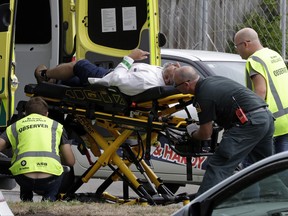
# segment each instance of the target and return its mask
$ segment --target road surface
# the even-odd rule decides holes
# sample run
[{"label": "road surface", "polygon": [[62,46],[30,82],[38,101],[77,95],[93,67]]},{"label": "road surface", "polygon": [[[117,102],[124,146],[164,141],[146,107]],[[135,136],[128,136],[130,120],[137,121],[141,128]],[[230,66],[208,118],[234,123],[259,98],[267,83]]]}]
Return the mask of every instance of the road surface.
[{"label": "road surface", "polygon": [[[95,192],[100,185],[103,181],[104,180],[96,179],[90,179],[88,183],[84,183],[76,192],[77,193],[90,193]],[[20,201],[19,194],[20,192],[18,184],[14,189],[10,190],[3,190],[1,189],[3,195],[6,201],[11,201],[15,202]],[[111,194],[119,196],[123,196],[122,187],[123,189],[123,183],[121,182],[114,182],[107,190],[107,192],[111,193]],[[197,192],[199,186],[195,185],[188,185],[185,187],[180,187],[176,194],[178,194],[186,192],[189,194]],[[34,201],[41,201],[41,196],[40,196],[36,194],[34,196]],[[135,196],[135,194],[130,188],[129,190],[129,195],[131,196]]]}]

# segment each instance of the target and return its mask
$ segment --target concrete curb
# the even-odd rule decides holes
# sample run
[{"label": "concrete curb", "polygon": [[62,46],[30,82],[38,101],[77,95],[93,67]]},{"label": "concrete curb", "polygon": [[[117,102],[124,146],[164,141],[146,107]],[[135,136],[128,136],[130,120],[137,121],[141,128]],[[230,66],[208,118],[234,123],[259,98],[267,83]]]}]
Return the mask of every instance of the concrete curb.
[{"label": "concrete curb", "polygon": [[6,201],[1,191],[0,192],[0,216],[14,216],[14,215],[6,202]]}]

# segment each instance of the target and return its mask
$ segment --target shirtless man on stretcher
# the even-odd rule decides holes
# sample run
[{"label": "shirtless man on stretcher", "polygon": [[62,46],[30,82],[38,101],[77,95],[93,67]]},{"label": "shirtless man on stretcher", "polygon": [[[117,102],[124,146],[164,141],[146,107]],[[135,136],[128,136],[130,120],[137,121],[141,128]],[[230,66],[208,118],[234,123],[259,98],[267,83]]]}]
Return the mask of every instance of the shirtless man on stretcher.
[{"label": "shirtless man on stretcher", "polygon": [[72,86],[84,86],[89,84],[97,83],[109,86],[117,86],[121,92],[129,96],[136,95],[152,87],[168,85],[173,85],[174,71],[180,67],[179,62],[166,64],[162,67],[143,63],[134,63],[135,60],[142,60],[148,57],[149,53],[140,49],[134,49],[129,55],[124,57],[121,63],[113,70],[99,67],[84,59],[75,62],[63,63],[54,68],[49,69],[44,65],[39,65],[35,71],[35,77],[38,83],[45,82],[56,82],[56,80],[61,80],[61,84]]}]

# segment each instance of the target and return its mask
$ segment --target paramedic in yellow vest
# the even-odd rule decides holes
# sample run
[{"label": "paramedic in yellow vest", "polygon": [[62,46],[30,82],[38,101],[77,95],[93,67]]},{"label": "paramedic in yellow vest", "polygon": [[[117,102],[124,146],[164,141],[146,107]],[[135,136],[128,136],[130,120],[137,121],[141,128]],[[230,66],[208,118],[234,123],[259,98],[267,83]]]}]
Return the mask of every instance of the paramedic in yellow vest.
[{"label": "paramedic in yellow vest", "polygon": [[0,139],[0,151],[6,148],[12,147],[13,156],[12,157],[10,170],[20,187],[20,199],[23,201],[33,201],[33,192],[42,195],[42,200],[56,201],[58,192],[61,183],[63,171],[62,164],[73,166],[75,162],[74,154],[68,141],[64,130],[61,124],[47,117],[48,115],[48,104],[40,97],[33,97],[26,103],[25,110],[26,116],[9,126],[4,133],[1,134]]},{"label": "paramedic in yellow vest", "polygon": [[287,68],[283,59],[278,53],[268,48],[264,48],[259,40],[257,32],[250,28],[243,28],[237,32],[234,38],[235,47],[242,58],[247,59],[246,68],[246,75],[247,87],[251,89],[262,98],[265,100],[268,105],[271,112],[276,119],[275,123],[274,142],[274,151],[277,153],[288,150],[288,73]]}]

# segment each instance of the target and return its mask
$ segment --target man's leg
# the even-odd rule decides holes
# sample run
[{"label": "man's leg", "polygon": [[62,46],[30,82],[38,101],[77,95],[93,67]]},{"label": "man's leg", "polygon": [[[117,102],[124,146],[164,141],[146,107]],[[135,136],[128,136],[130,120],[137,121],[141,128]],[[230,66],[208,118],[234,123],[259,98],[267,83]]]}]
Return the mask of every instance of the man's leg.
[{"label": "man's leg", "polygon": [[20,188],[20,197],[21,201],[27,202],[28,201],[33,202],[33,186],[34,184],[33,179],[31,179],[23,175],[19,175],[15,176],[15,178],[16,182],[19,184]]},{"label": "man's leg", "polygon": [[50,79],[63,80],[67,80],[74,76],[73,72],[73,68],[76,62],[68,62],[70,63],[65,63],[61,64],[54,68],[47,69],[46,66],[42,65],[39,65],[35,70],[35,74],[34,72],[35,78],[36,78],[38,83],[40,83],[44,81],[49,81]]},{"label": "man's leg", "polygon": [[62,181],[63,175],[59,175],[61,176],[52,176],[47,178],[41,179],[37,179],[36,181],[35,188],[34,192],[40,195],[42,195],[42,201],[46,201],[44,200],[51,201],[56,201],[60,186]]},{"label": "man's leg", "polygon": [[26,188],[20,186],[20,197],[21,201],[26,202],[33,202],[33,192],[31,190],[27,190]]},{"label": "man's leg", "polygon": [[99,67],[93,64],[87,60],[83,59],[76,62],[63,63],[54,68],[49,69],[45,70],[45,66],[41,65],[38,66],[35,71],[35,79],[36,77],[38,83],[52,79],[67,81],[68,81],[69,84],[71,80],[75,75],[78,79],[76,87],[77,85],[78,87],[80,82],[81,86],[89,84],[88,82],[88,78],[91,77],[101,78],[106,75],[109,71],[109,69]]},{"label": "man's leg", "polygon": [[87,85],[89,84],[88,79],[90,77],[97,78],[101,78],[105,76],[111,70],[101,67],[99,67],[87,60],[79,60],[75,65],[73,69],[73,71],[74,75],[78,77],[80,81],[83,85]]},{"label": "man's leg", "polygon": [[237,145],[241,145],[241,143],[237,144],[238,141],[236,141],[231,133],[231,130],[224,132],[220,143],[218,148],[212,156],[208,157],[208,162],[206,171],[202,182],[198,191],[196,195],[197,196],[203,193],[212,187],[228,177],[232,175],[235,169],[241,160],[240,158],[236,159],[237,150],[236,147]]},{"label": "man's leg", "polygon": [[81,87],[83,86],[80,80],[77,76],[73,76],[73,77],[67,80],[60,80],[56,83],[59,84],[73,87]]},{"label": "man's leg", "polygon": [[[274,130],[274,125],[272,121],[272,116],[266,112],[261,113],[255,113],[254,116],[249,118],[249,122],[244,125],[235,126],[228,130],[223,133],[223,136],[218,148],[214,154],[208,161],[208,165],[204,177],[203,181],[197,193],[197,196],[201,194],[223,180],[232,175],[234,171],[237,166],[247,155],[252,156],[252,162],[254,162],[264,158],[272,154],[272,138]],[[249,153],[253,151],[255,147],[257,150],[257,154],[250,155]]]},{"label": "man's leg", "polygon": [[[266,110],[268,111],[258,113],[253,115],[254,116],[247,117],[252,120],[252,125],[253,125],[257,126],[262,124],[256,124],[258,123],[264,119],[266,119],[267,123],[267,124],[262,126],[263,132],[262,130],[263,137],[262,135],[261,140],[259,135],[259,140],[257,144],[249,154],[246,159],[252,164],[267,157],[272,155],[273,153],[273,142],[274,124],[274,120],[272,115],[270,111]],[[260,134],[255,134],[258,135]]]},{"label": "man's leg", "polygon": [[285,134],[280,136],[274,137],[274,147],[275,153],[279,153],[285,151],[287,151],[288,149],[288,134]]}]

